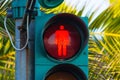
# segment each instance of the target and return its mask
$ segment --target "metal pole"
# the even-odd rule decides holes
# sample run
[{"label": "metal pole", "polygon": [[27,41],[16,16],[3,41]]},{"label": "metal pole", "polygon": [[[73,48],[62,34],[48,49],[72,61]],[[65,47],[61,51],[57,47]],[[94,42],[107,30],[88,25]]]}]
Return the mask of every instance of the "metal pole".
[{"label": "metal pole", "polygon": [[[29,35],[29,40],[28,47],[23,50],[19,51],[16,51],[16,57],[15,55],[16,59],[16,63],[15,61],[16,65],[16,67],[15,71],[16,69],[15,75],[15,77],[16,75],[15,80],[34,80],[34,20],[32,20],[30,25],[29,27],[30,31],[29,29],[30,32],[29,33],[30,37]],[[22,19],[17,19],[16,22],[16,47],[20,48],[21,47],[25,44],[26,40],[26,32],[22,32],[19,30],[18,29],[19,26],[21,25]]]},{"label": "metal pole", "polygon": [[[24,49],[20,51],[18,50],[16,50],[16,54],[15,59],[16,57],[15,64],[16,64],[15,69],[15,80],[34,80],[34,55],[35,55],[34,52],[34,27],[35,29],[34,24],[34,20],[31,20],[29,27],[29,37],[28,46]],[[25,13],[31,4],[31,2],[33,3],[30,10],[33,10],[34,8],[34,7],[36,0],[30,1],[32,0],[13,0],[12,5],[13,14],[13,18],[16,19],[15,24],[15,31],[16,35],[15,33],[16,47],[19,48],[20,48],[24,46],[26,42],[26,38],[27,36],[26,31],[22,30],[24,27],[24,29],[26,28],[25,24],[26,26],[26,19],[27,13]],[[36,7],[39,11],[39,7],[40,6]]]},{"label": "metal pole", "polygon": [[[16,63],[15,70],[15,80],[26,80],[26,52],[27,54],[26,49],[25,49],[21,51],[16,51],[16,57],[15,55],[16,60],[15,65]],[[16,47],[19,48],[20,48],[21,43],[22,45],[21,40],[21,36],[20,38],[21,34],[19,33],[21,33],[19,29],[18,31],[18,27],[21,25],[22,19],[16,19],[16,24],[14,25],[16,26],[15,29],[16,27],[15,31],[16,35],[15,34],[16,42]]]},{"label": "metal pole", "polygon": [[35,56],[34,58],[35,54],[35,50],[34,52],[35,48],[34,45],[35,47],[35,26],[34,22],[35,24],[34,20],[31,20],[31,22],[29,28],[29,43],[28,44],[29,54],[27,54],[27,76],[28,76],[26,80],[34,80],[34,75],[35,77],[34,68],[35,70],[34,65],[34,64],[35,60],[34,62],[35,58],[34,60]]}]

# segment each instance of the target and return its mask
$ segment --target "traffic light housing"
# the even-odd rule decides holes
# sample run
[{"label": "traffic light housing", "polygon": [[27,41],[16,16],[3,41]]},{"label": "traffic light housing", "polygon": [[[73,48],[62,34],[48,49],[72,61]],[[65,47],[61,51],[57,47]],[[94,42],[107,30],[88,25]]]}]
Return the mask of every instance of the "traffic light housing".
[{"label": "traffic light housing", "polygon": [[58,0],[60,1],[56,0],[38,0],[41,6],[45,8],[52,8],[56,7],[61,4],[64,0]]},{"label": "traffic light housing", "polygon": [[[89,35],[87,26],[88,24],[88,20],[86,17],[82,18],[80,16],[80,18],[72,14],[64,13],[63,13],[55,15],[56,14],[45,14],[41,16],[37,16],[35,20],[35,42],[35,80],[55,80],[59,78],[60,78],[63,80],[87,80],[88,78],[88,37]],[[74,76],[71,76],[72,75]]]}]

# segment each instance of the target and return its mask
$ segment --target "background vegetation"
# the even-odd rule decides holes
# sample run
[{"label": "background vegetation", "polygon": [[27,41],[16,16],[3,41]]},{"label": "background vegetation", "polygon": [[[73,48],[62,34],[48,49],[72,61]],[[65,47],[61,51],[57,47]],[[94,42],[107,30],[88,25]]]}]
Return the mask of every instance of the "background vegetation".
[{"label": "background vegetation", "polygon": [[[55,8],[51,9],[47,9],[41,8],[41,10],[47,13],[54,13],[65,12],[74,14],[78,16],[87,16],[89,19],[89,30],[90,34],[89,39],[89,80],[119,80],[120,78],[120,9],[119,11],[120,5],[120,0],[110,0],[110,5],[95,18],[96,13],[102,6],[102,5],[95,9],[93,12],[89,13],[91,9],[86,10],[86,14],[85,15],[84,11],[88,5],[84,4],[81,8],[82,8],[81,10],[77,10],[76,7],[78,6],[73,6],[75,7],[66,4],[65,2],[59,6]],[[4,28],[3,22],[6,15],[6,10],[9,6],[10,8],[11,0],[1,0],[0,3],[1,7],[0,5],[0,80],[14,80],[15,64],[15,52],[11,45],[7,35]],[[7,25],[7,26],[9,30],[13,37],[14,39],[14,21],[9,19],[8,18]],[[77,2],[79,3],[75,5],[78,5],[82,2]]]}]

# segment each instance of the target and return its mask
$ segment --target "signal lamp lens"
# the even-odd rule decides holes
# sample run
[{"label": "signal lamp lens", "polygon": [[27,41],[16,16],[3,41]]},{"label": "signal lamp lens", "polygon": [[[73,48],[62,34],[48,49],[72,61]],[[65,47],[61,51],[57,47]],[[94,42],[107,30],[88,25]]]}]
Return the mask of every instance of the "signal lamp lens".
[{"label": "signal lamp lens", "polygon": [[79,31],[77,29],[74,24],[60,22],[56,22],[56,23],[49,25],[49,27],[45,30],[44,35],[44,40],[45,48],[47,51],[49,56],[50,56],[56,59],[62,59],[62,60],[71,58],[72,57],[75,55],[76,55],[77,52],[80,48],[81,40]]},{"label": "signal lamp lens", "polygon": [[[65,14],[65,13],[63,14],[59,14],[53,17],[46,23],[45,28],[43,35],[44,46],[49,56],[55,59],[60,60],[66,60],[71,58],[77,55],[78,51],[81,49],[84,44],[84,37],[87,37],[88,39],[88,34],[87,29],[85,25],[80,18],[74,15],[70,14]],[[86,38],[85,40],[87,40]]]},{"label": "signal lamp lens", "polygon": [[47,73],[45,77],[45,80],[87,80],[87,78],[83,71],[79,68],[77,66],[70,64],[61,64],[57,65],[50,69]]},{"label": "signal lamp lens", "polygon": [[70,73],[66,72],[57,72],[52,74],[48,77],[47,78],[46,80],[77,80],[75,76]]}]

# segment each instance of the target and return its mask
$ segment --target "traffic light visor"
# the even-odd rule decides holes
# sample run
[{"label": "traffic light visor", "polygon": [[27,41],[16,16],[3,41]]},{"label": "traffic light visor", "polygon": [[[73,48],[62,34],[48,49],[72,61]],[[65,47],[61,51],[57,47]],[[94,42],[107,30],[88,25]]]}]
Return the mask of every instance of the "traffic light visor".
[{"label": "traffic light visor", "polygon": [[45,26],[45,28],[43,36],[45,50],[46,50],[48,55],[53,58],[59,60],[66,60],[71,58],[75,56],[82,47],[83,42],[82,38],[83,40],[83,35],[82,30],[79,29],[79,26],[85,27],[86,26],[82,24],[84,23],[79,23],[79,20],[81,20],[77,17],[73,15],[69,14],[61,14],[57,15],[51,18]]}]

